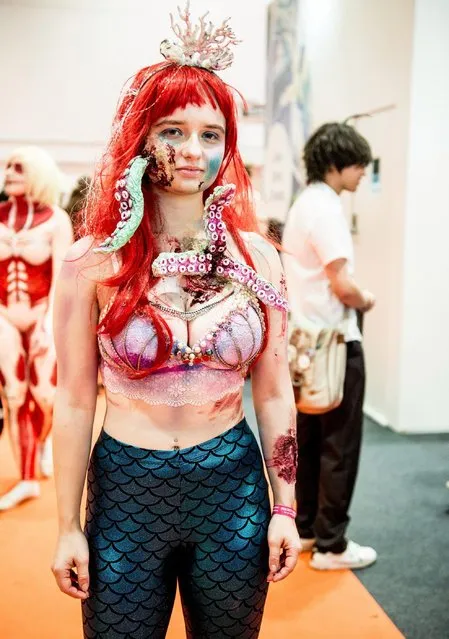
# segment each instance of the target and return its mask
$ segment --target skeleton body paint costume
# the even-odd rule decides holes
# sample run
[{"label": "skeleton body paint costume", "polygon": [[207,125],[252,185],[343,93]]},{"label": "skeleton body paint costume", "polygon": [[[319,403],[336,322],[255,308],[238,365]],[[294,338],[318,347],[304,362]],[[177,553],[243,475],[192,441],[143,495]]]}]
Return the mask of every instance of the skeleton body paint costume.
[{"label": "skeleton body paint costume", "polygon": [[[47,437],[51,429],[52,409],[56,385],[56,359],[51,330],[51,295],[57,269],[72,240],[71,228],[68,215],[57,207],[40,204],[24,196],[18,197],[10,196],[9,200],[0,205],[0,382],[5,402],[15,455],[19,465],[21,480],[14,488],[0,498],[0,510],[8,510],[27,498],[39,496],[39,486],[36,480],[41,476],[48,476],[52,473],[51,454],[51,440]],[[37,339],[41,347],[36,350]],[[6,176],[10,176],[9,165]]]}]

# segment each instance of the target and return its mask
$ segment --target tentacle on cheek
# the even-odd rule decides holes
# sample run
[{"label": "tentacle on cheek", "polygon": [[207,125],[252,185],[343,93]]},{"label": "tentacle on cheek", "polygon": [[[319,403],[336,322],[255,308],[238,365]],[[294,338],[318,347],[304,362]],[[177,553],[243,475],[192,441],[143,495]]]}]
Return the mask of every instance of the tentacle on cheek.
[{"label": "tentacle on cheek", "polygon": [[174,179],[173,169],[175,165],[175,149],[168,142],[160,145],[152,145],[148,152],[149,164],[148,162],[147,172],[152,183],[160,187],[169,187]]},{"label": "tentacle on cheek", "polygon": [[290,428],[287,433],[278,437],[274,444],[272,458],[266,461],[267,468],[272,468],[276,469],[278,477],[285,480],[289,484],[295,483],[296,479],[296,474],[298,454],[296,434],[294,428]]}]

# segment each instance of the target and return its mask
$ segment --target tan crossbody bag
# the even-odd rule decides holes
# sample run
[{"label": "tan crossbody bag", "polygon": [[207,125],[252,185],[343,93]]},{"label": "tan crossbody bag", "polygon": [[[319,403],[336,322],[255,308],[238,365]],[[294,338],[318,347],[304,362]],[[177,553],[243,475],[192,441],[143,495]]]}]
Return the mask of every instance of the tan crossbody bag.
[{"label": "tan crossbody bag", "polygon": [[350,312],[346,309],[342,323],[336,328],[323,328],[303,317],[291,317],[289,323],[289,338],[288,355],[290,371],[298,410],[307,414],[320,414],[325,413],[339,406],[343,398],[346,364],[347,350],[344,338]]}]

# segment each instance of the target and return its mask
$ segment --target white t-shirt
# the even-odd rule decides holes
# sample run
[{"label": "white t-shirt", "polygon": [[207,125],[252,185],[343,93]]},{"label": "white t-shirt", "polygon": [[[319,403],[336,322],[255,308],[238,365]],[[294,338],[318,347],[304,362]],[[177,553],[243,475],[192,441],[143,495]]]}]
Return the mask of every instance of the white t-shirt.
[{"label": "white t-shirt", "polygon": [[[290,307],[293,316],[300,314],[322,326],[330,327],[339,325],[344,317],[344,304],[332,293],[329,280],[326,275],[325,268],[328,264],[338,259],[346,259],[349,274],[354,275],[354,254],[352,238],[343,210],[340,198],[334,190],[323,182],[310,184],[296,200],[289,213],[283,235],[283,247],[286,252],[282,255],[286,276]],[[345,341],[361,341],[361,334],[358,328],[355,309],[350,309]]]}]

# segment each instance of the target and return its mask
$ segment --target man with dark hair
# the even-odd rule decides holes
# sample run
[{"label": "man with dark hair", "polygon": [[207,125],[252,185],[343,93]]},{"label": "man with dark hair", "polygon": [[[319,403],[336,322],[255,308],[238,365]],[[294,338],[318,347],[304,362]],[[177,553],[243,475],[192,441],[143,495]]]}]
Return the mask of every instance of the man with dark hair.
[{"label": "man with dark hair", "polygon": [[373,563],[378,558],[373,548],[361,546],[345,537],[349,519],[348,513],[357,473],[361,445],[365,380],[364,358],[356,311],[367,312],[376,304],[372,293],[361,289],[353,279],[354,260],[352,239],[339,196],[343,190],[355,192],[372,158],[369,144],[352,126],[330,122],[320,127],[307,142],[304,154],[308,185],[293,205],[285,227],[283,245],[286,251],[284,258],[291,312],[325,327],[336,327],[343,324],[346,308],[348,317],[345,332],[347,361],[343,400],[340,406],[322,415],[308,415],[297,412],[297,432],[299,453],[297,479],[297,524],[304,550],[313,550],[311,567],[322,570],[362,568]]}]

